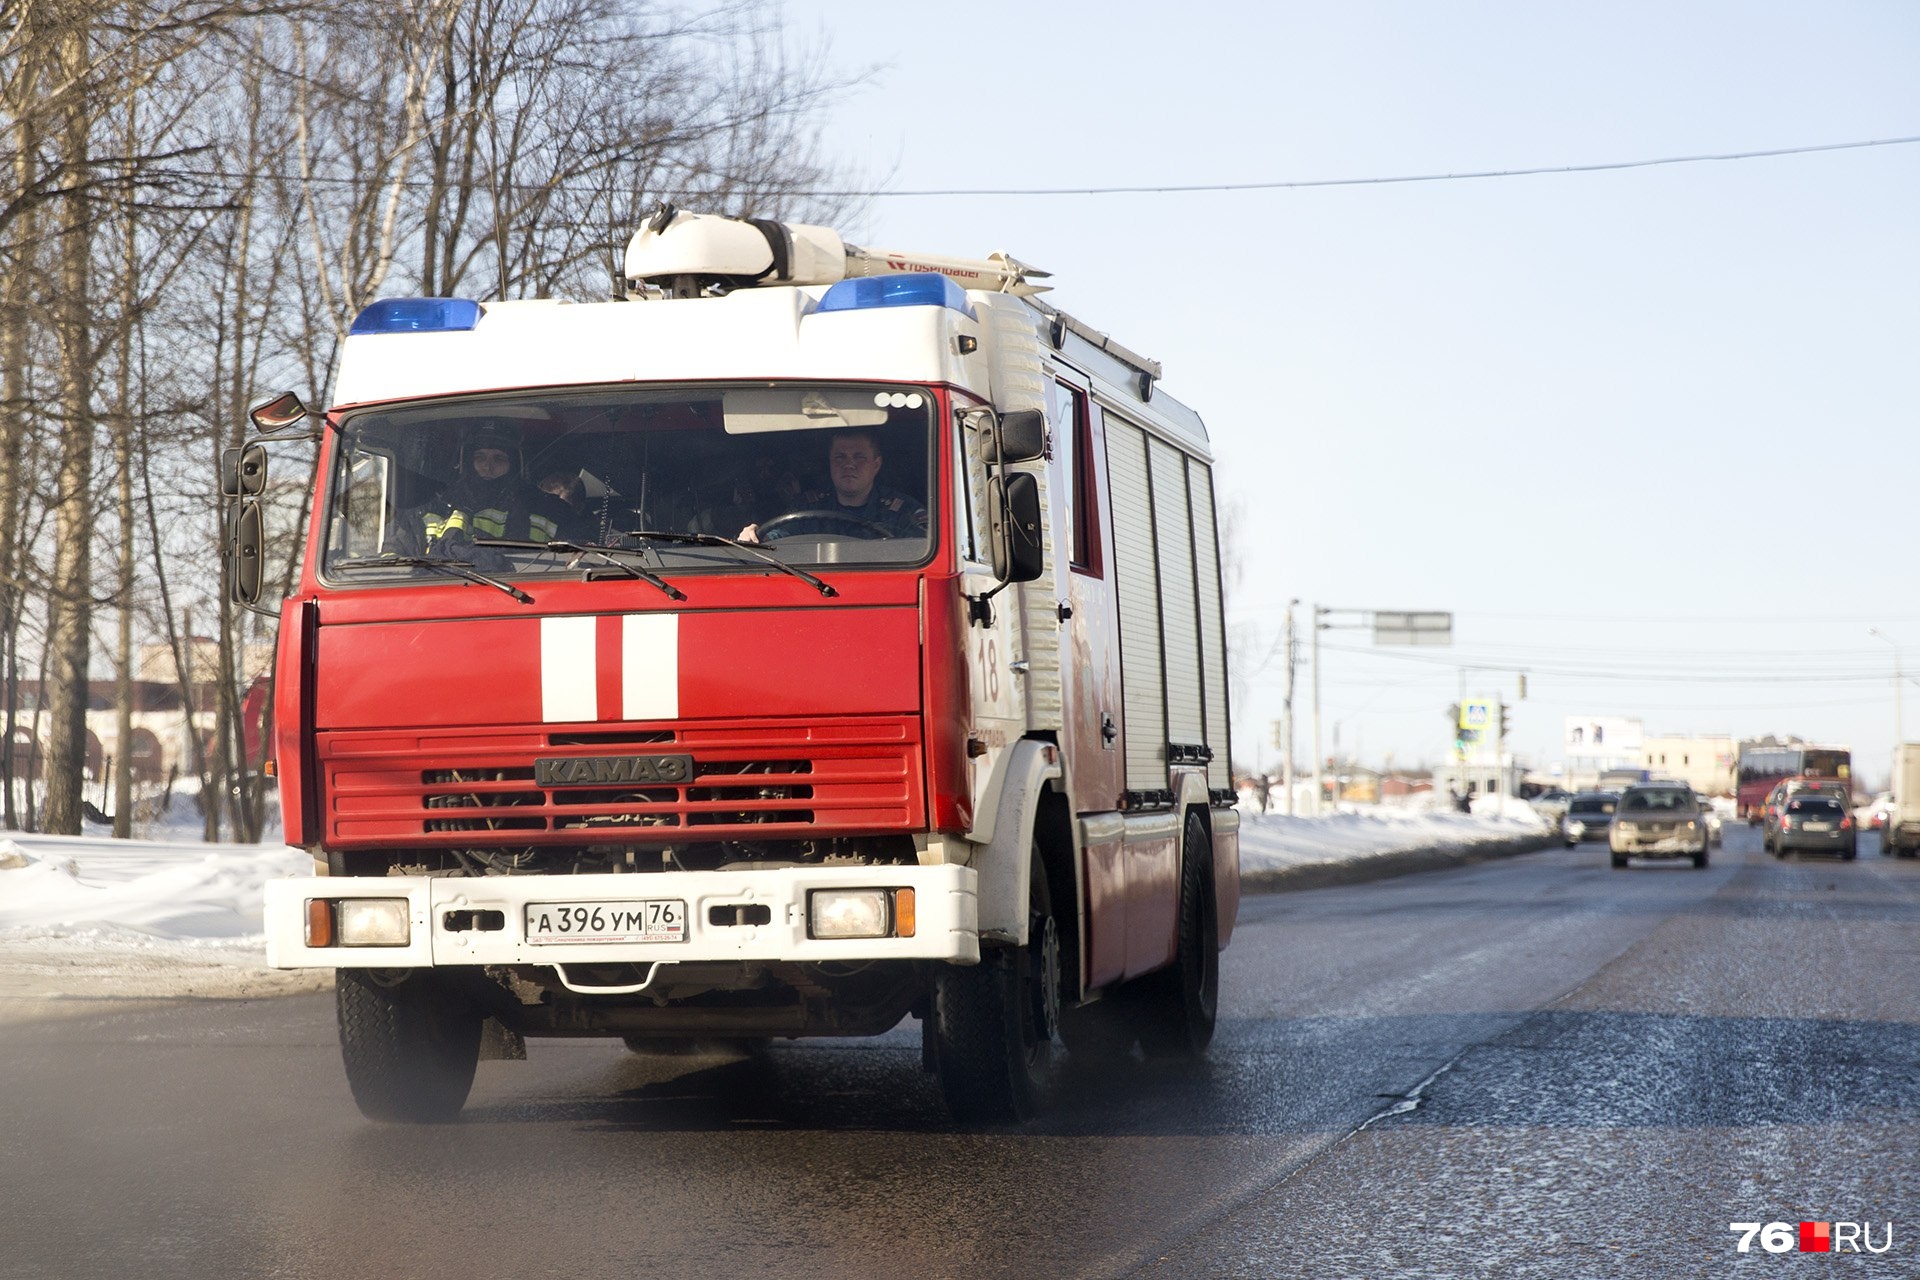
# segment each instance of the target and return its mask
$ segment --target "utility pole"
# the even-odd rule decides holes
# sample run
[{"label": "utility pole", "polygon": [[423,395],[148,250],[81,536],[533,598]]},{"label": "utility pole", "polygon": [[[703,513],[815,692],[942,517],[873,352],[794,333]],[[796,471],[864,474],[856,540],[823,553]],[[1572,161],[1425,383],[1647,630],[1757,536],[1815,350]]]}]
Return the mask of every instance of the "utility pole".
[{"label": "utility pole", "polygon": [[1299,602],[1297,598],[1289,601],[1285,620],[1284,641],[1286,656],[1286,676],[1283,706],[1283,762],[1284,812],[1288,817],[1295,814],[1294,786],[1294,753],[1295,725],[1293,709],[1297,655],[1294,625],[1294,611]]},{"label": "utility pole", "polygon": [[1504,759],[1505,735],[1505,706],[1503,696],[1496,694],[1492,717],[1495,737],[1494,767],[1496,794],[1500,797],[1496,802],[1496,812],[1498,816],[1505,817],[1507,802],[1507,777]]},{"label": "utility pole", "polygon": [[1311,642],[1313,675],[1312,704],[1311,712],[1313,749],[1312,768],[1313,787],[1312,816],[1321,816],[1324,796],[1324,763],[1322,749],[1320,633],[1324,611],[1317,603],[1312,606],[1312,638]]}]

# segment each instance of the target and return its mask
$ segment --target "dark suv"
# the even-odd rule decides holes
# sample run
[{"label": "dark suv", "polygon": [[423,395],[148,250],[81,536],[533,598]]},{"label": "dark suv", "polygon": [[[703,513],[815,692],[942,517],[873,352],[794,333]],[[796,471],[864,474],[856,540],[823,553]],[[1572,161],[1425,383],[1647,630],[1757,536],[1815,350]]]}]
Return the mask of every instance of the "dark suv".
[{"label": "dark suv", "polygon": [[1857,857],[1857,830],[1844,793],[1802,792],[1786,797],[1777,812],[1768,814],[1764,839],[1768,849],[1777,857],[1783,857],[1790,850],[1837,853],[1845,861]]},{"label": "dark suv", "polygon": [[1606,839],[1619,797],[1611,792],[1578,793],[1569,801],[1563,824],[1565,846],[1571,848],[1588,839]]}]

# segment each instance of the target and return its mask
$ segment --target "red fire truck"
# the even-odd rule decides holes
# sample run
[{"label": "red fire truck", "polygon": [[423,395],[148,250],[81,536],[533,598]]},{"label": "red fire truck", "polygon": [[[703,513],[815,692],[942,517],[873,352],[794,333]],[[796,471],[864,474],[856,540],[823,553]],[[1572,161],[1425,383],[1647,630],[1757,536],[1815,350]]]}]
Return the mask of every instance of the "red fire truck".
[{"label": "red fire truck", "polygon": [[1035,298],[1037,272],[1003,255],[976,262],[866,251],[824,228],[660,211],[627,247],[625,299],[600,303],[389,298],[365,308],[344,345],[332,408],[315,421],[291,393],[253,411],[262,438],[226,456],[221,477],[233,511],[227,570],[235,599],[260,609],[267,442],[317,440],[319,477],[302,569],[281,606],[273,726],[286,839],[312,852],[316,874],[267,886],[269,963],[335,969],[339,1030],[352,1095],[369,1118],[421,1123],[458,1114],[481,1058],[523,1056],[525,1036],[619,1036],[638,1052],[663,1041],[876,1035],[913,1016],[951,1112],[964,1121],[1018,1120],[1044,1106],[1062,1051],[1197,1056],[1208,1046],[1239,890],[1219,561],[1209,448],[1200,418],[1158,388],[1161,368]]}]

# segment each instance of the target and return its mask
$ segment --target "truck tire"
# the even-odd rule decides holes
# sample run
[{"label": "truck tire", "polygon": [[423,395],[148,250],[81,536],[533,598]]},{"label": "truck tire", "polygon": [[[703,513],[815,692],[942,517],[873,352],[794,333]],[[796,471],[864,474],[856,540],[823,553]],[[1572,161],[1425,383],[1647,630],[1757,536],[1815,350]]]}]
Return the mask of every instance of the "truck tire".
[{"label": "truck tire", "polygon": [[1041,1111],[1056,1075],[1061,983],[1060,930],[1038,848],[1030,852],[1029,941],[1024,947],[983,948],[981,961],[975,966],[943,966],[935,973],[931,1011],[922,1033],[931,1039],[930,1052],[949,1111],[962,1124],[1002,1123],[1026,1120]]},{"label": "truck tire", "polygon": [[1150,1058],[1196,1059],[1204,1055],[1213,1035],[1217,1018],[1219,957],[1216,903],[1213,888],[1211,845],[1205,825],[1197,813],[1189,813],[1184,827],[1175,960],[1168,968],[1139,980],[1140,1044]]},{"label": "truck tire", "polygon": [[376,1121],[404,1123],[445,1123],[458,1117],[470,1091],[479,1057],[482,1017],[454,994],[419,973],[344,968],[336,972],[336,1004],[342,1055],[351,1092],[362,1114]]}]

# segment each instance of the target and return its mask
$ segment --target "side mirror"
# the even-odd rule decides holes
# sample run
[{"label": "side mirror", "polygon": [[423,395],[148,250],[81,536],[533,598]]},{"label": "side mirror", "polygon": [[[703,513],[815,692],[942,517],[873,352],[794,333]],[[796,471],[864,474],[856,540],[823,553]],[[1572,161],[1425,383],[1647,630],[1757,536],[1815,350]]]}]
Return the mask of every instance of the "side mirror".
[{"label": "side mirror", "polygon": [[1004,583],[1028,582],[1038,578],[1044,567],[1038,487],[1035,477],[1025,473],[1007,474],[989,478],[987,489],[992,566],[995,576]]},{"label": "side mirror", "polygon": [[264,434],[270,434],[284,430],[304,420],[309,412],[295,392],[285,392],[251,408],[249,417],[256,430]]},{"label": "side mirror", "polygon": [[255,497],[242,498],[234,520],[228,550],[230,578],[229,587],[232,600],[243,605],[257,605],[261,593],[263,573],[264,525],[261,504]]},{"label": "side mirror", "polygon": [[1044,456],[1046,449],[1046,429],[1044,416],[1040,410],[1016,410],[1000,415],[995,433],[996,463],[1005,464],[1032,461]]},{"label": "side mirror", "polygon": [[258,496],[265,490],[267,470],[267,453],[265,447],[257,442],[245,446],[223,450],[221,465],[221,492],[224,497],[231,498]]}]

